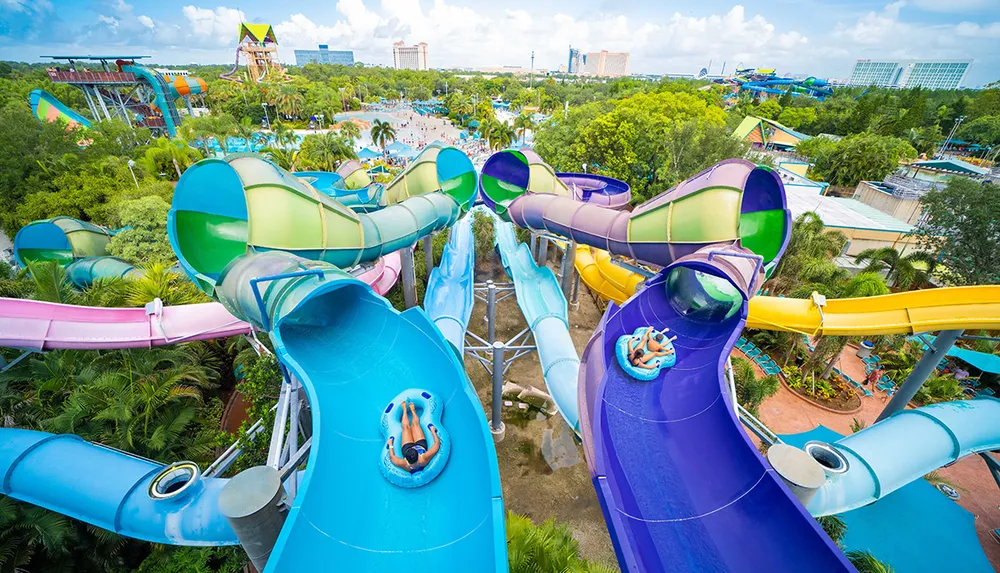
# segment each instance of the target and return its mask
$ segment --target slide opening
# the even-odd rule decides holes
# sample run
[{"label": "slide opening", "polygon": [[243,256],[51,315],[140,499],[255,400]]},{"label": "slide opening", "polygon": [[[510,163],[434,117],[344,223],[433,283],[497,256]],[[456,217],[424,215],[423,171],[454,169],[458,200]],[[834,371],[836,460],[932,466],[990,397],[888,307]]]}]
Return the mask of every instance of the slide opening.
[{"label": "slide opening", "polygon": [[466,154],[458,149],[450,147],[441,150],[438,154],[436,160],[437,175],[442,191],[450,196],[460,204],[465,211],[471,208],[471,202],[475,197],[477,189],[477,180],[475,168]]},{"label": "slide opening", "polygon": [[812,441],[805,444],[804,451],[820,464],[828,475],[834,474],[835,475],[846,473],[849,468],[849,463],[847,459],[840,451],[825,443],[816,441]]},{"label": "slide opening", "polygon": [[506,150],[493,154],[483,166],[482,171],[481,185],[484,193],[495,203],[499,205],[505,205],[527,191],[530,175],[530,169],[527,159],[522,152],[512,150]]},{"label": "slide opening", "polygon": [[168,499],[178,496],[200,479],[200,471],[197,465],[192,462],[179,462],[169,466],[160,472],[153,480],[149,487],[149,495],[154,499]]},{"label": "slide opening", "polygon": [[678,314],[692,320],[703,323],[724,321],[736,315],[744,303],[743,295],[728,279],[683,265],[674,266],[669,272],[665,284],[669,303]]},{"label": "slide opening", "polygon": [[753,169],[747,179],[742,199],[740,223],[741,245],[764,257],[764,263],[767,264],[781,255],[790,237],[791,229],[789,225],[784,202],[783,184],[777,174],[769,168],[761,166]]},{"label": "slide opening", "polygon": [[174,220],[169,230],[174,237],[174,246],[181,264],[190,271],[215,280],[230,261],[246,253],[249,227],[246,201],[242,182],[234,169],[226,162],[217,160],[205,160],[188,169],[177,184],[173,200]]}]

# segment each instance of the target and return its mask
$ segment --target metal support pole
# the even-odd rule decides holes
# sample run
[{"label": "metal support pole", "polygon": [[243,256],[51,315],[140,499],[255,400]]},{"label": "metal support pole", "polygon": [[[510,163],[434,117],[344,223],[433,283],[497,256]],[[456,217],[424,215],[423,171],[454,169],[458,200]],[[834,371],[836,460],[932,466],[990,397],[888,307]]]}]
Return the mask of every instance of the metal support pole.
[{"label": "metal support pole", "polygon": [[578,297],[580,288],[580,282],[581,278],[579,273],[574,272],[574,277],[572,297],[572,306],[574,310],[578,309],[579,307]]},{"label": "metal support pole", "polygon": [[549,239],[544,236],[540,238],[538,250],[537,263],[538,266],[541,267],[545,266],[548,256]]},{"label": "metal support pole", "polygon": [[538,236],[536,233],[532,232],[530,235],[530,251],[533,257],[536,257],[537,250]]},{"label": "metal support pole", "polygon": [[497,289],[492,280],[488,280],[487,283],[487,315],[486,313],[488,334],[487,341],[491,346],[495,341],[495,315],[496,297]]},{"label": "metal support pole", "polygon": [[934,370],[938,364],[952,347],[957,339],[961,336],[963,330],[947,330],[940,332],[934,341],[925,352],[904,382],[877,418],[876,423],[885,419],[897,412],[903,410]]},{"label": "metal support pole", "polygon": [[496,442],[500,442],[504,439],[505,428],[501,418],[503,376],[504,356],[505,344],[502,342],[494,342],[492,345],[492,407],[491,432]]},{"label": "metal support pole", "polygon": [[431,235],[428,235],[423,238],[423,247],[426,265],[426,275],[428,278],[434,267],[433,248],[433,239]]},{"label": "metal support pole", "polygon": [[277,469],[266,466],[257,466],[244,471],[229,480],[219,495],[218,502],[219,509],[232,528],[255,568],[263,572],[287,516],[286,494]]},{"label": "metal support pole", "polygon": [[573,278],[576,274],[575,269],[575,262],[576,242],[571,240],[567,245],[563,254],[561,270],[561,288],[567,300],[571,297],[573,286]]},{"label": "metal support pole", "polygon": [[401,276],[404,295],[404,301],[407,309],[412,308],[417,305],[416,296],[414,262],[413,250],[408,247],[400,250],[401,258]]},{"label": "metal support pole", "polygon": [[94,85],[93,90],[98,102],[105,115],[108,120],[113,119],[105,103],[103,98],[100,94],[97,87]]}]

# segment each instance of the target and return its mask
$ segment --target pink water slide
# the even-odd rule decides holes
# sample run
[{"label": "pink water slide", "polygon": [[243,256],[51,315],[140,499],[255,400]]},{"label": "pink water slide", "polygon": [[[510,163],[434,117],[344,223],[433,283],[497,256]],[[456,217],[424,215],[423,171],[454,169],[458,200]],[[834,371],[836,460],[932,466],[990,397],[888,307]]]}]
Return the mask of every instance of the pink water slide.
[{"label": "pink water slide", "polygon": [[[145,308],[105,308],[70,305],[28,300],[0,298],[0,347],[20,348],[29,350],[145,348],[192,341],[219,338],[249,333],[252,326],[235,318],[218,302],[164,307],[153,302]],[[394,252],[380,259],[375,265],[358,276],[378,294],[385,295],[398,279],[401,263],[399,252]]]}]

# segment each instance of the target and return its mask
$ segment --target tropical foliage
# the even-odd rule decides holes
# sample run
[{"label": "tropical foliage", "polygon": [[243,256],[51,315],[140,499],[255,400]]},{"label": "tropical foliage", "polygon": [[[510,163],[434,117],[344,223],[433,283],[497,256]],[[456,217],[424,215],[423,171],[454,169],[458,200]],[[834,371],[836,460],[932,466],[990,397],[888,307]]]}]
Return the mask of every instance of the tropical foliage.
[{"label": "tropical foliage", "polygon": [[386,145],[394,140],[396,136],[395,128],[389,123],[376,118],[372,124],[371,129],[371,140],[385,152]]},{"label": "tropical foliage", "polygon": [[537,526],[529,517],[507,512],[506,531],[510,573],[610,573],[618,569],[599,563],[591,563],[579,557],[579,544],[572,536],[565,524],[557,524],[552,518]]},{"label": "tropical foliage", "polygon": [[732,366],[738,403],[754,416],[758,417],[758,409],[765,399],[775,394],[779,388],[780,383],[777,377],[773,375],[766,375],[758,376],[752,362],[741,358],[732,358]]},{"label": "tropical foliage", "polygon": [[917,251],[902,255],[892,246],[872,249],[866,249],[855,256],[855,264],[867,264],[865,271],[874,273],[885,272],[887,282],[892,286],[902,290],[908,290],[928,284],[933,273],[937,266],[937,258],[927,252]]}]

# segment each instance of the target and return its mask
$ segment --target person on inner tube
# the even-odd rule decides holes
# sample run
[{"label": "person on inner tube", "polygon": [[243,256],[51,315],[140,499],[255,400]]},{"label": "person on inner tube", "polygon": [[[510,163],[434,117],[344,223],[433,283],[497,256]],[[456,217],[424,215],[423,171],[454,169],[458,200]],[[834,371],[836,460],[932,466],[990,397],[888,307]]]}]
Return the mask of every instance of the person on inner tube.
[{"label": "person on inner tube", "polygon": [[402,417],[402,459],[396,455],[393,447],[394,437],[390,437],[387,445],[390,455],[391,462],[398,467],[411,473],[415,473],[423,469],[438,452],[440,448],[440,440],[433,424],[429,425],[429,429],[433,435],[434,444],[429,447],[418,417],[416,413],[414,404],[404,401]]},{"label": "person on inner tube", "polygon": [[[632,365],[639,368],[652,369],[658,367],[658,363],[650,363],[656,358],[668,355],[674,351],[671,349],[665,349],[665,345],[657,345],[658,350],[651,352],[645,352],[644,348],[648,342],[652,342],[651,335],[653,331],[651,326],[637,343],[633,339],[628,342],[629,359]],[[658,333],[657,334],[662,337],[662,334]]]}]

